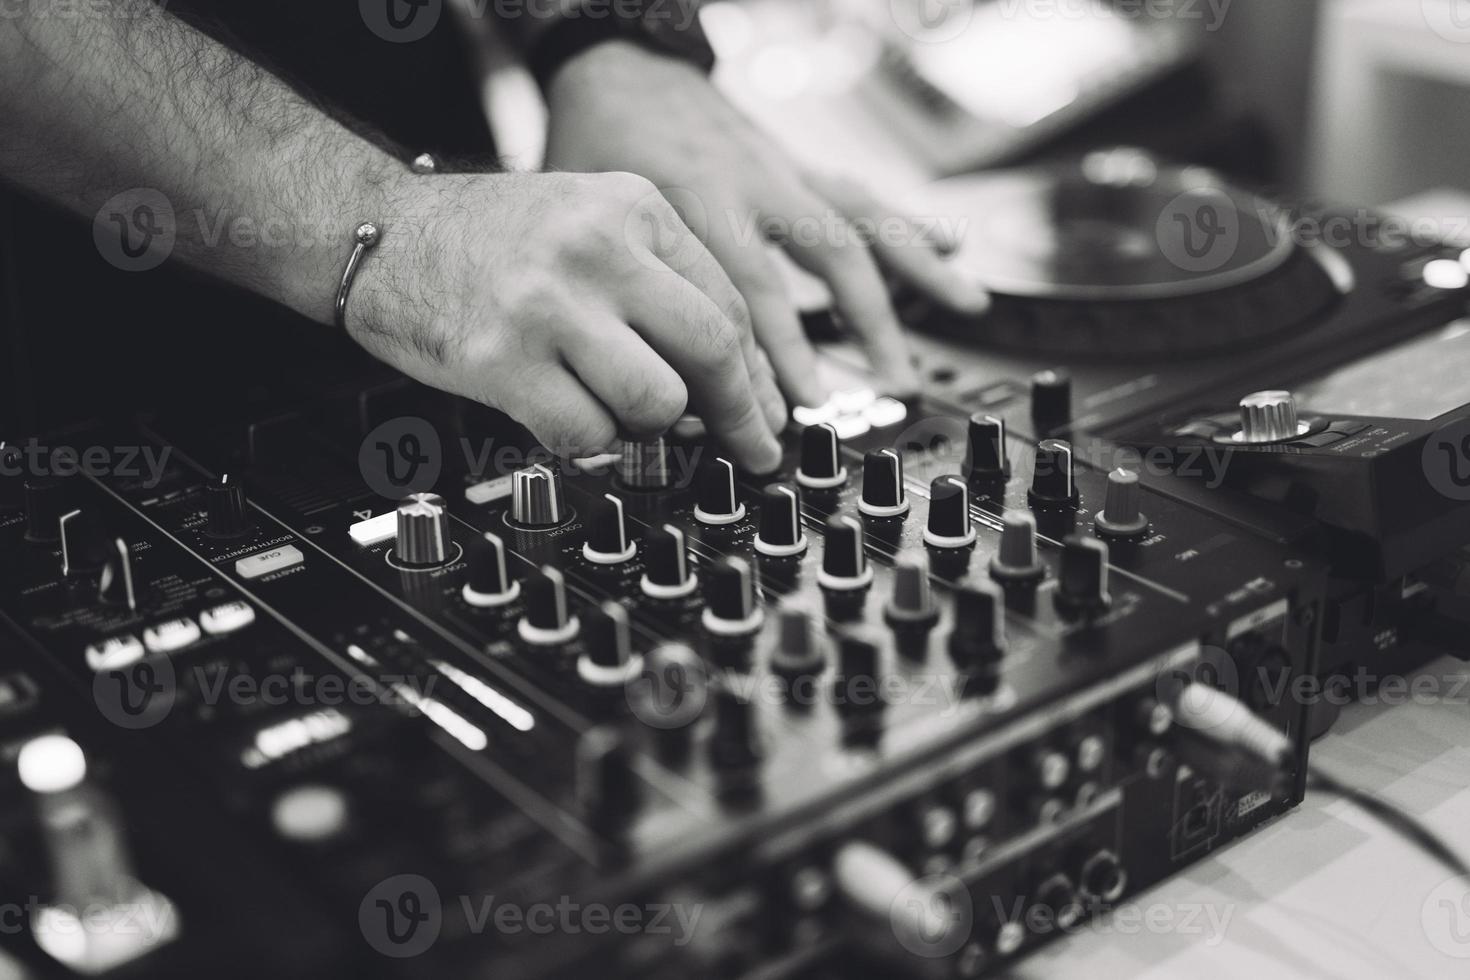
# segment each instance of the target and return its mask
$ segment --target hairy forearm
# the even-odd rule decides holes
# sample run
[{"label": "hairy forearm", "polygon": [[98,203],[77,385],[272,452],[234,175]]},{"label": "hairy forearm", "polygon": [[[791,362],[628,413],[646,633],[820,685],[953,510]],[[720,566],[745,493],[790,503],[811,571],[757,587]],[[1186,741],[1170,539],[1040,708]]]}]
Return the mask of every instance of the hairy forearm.
[{"label": "hairy forearm", "polygon": [[172,230],[172,257],[267,296],[317,320],[330,322],[335,284],[351,248],[352,229],[362,220],[390,221],[404,167],[386,153],[343,127],[251,61],[190,27],[147,0],[114,0],[96,6],[60,3],[28,4],[0,20],[0,176],[86,217],[130,221],[138,204],[165,202],[164,213],[149,216],[150,227]]}]

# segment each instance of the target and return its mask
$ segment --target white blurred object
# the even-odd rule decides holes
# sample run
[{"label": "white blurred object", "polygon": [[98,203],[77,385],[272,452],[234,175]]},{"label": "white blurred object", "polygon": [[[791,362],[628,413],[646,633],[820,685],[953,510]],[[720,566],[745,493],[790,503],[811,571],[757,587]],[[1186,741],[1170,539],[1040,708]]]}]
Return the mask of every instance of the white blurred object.
[{"label": "white blurred object", "polygon": [[1329,200],[1376,203],[1439,186],[1470,188],[1470,168],[1465,164],[1470,147],[1470,4],[1462,0],[1336,0],[1323,8],[1320,44],[1320,64],[1314,94],[1307,185]]}]

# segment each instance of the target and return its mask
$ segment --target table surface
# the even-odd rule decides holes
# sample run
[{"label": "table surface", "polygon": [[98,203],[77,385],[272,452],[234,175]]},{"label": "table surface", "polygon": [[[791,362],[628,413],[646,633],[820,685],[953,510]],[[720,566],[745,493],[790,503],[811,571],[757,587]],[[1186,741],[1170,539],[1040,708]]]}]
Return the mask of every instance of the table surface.
[{"label": "table surface", "polygon": [[[1470,881],[1459,879],[1352,804],[1314,791],[1299,808],[1126,904],[1112,916],[1022,961],[1009,975],[1017,980],[1060,980],[1266,978],[1273,980],[1384,980],[1470,977]],[[1390,703],[1357,703],[1347,706],[1331,732],[1312,746],[1312,763],[1356,786],[1369,788],[1420,819],[1463,855],[1470,857],[1470,665],[1447,658],[1414,673],[1415,691]]]}]

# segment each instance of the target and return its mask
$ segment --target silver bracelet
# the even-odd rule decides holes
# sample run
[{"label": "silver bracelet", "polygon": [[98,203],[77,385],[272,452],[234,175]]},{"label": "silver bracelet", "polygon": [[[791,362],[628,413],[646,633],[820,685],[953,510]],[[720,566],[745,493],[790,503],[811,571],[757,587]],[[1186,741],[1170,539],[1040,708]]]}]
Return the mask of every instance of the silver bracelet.
[{"label": "silver bracelet", "polygon": [[355,229],[354,235],[356,244],[342,276],[336,296],[335,305],[335,321],[338,329],[346,330],[346,308],[347,300],[359,266],[366,251],[376,246],[381,238],[377,225],[371,222],[364,222]]}]

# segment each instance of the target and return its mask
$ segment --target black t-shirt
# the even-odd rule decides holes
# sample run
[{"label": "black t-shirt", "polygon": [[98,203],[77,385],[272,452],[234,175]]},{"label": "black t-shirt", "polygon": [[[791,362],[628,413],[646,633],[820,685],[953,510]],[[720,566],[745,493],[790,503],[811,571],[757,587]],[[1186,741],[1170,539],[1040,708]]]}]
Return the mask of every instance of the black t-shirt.
[{"label": "black t-shirt", "polygon": [[[241,400],[262,381],[295,378],[299,384],[329,383],[363,359],[346,339],[270,304],[168,263],[148,272],[122,272],[104,261],[93,242],[91,223],[0,186],[0,439],[96,415],[184,403],[203,413]],[[440,2],[414,7],[406,0],[171,0],[167,9],[259,61],[342,121],[407,158],[425,150],[447,158],[491,157],[493,150],[467,45]],[[405,20],[414,12],[438,15],[430,30]]]}]

